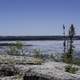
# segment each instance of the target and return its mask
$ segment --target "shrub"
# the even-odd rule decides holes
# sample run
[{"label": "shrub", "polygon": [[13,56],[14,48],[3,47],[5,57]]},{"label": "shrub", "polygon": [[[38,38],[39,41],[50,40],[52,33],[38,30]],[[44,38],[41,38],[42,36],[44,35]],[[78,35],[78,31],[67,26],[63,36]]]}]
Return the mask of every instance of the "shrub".
[{"label": "shrub", "polygon": [[80,66],[80,58],[74,58],[73,63]]},{"label": "shrub", "polygon": [[62,56],[63,60],[63,62],[71,64],[72,62],[73,64],[72,58],[73,60],[73,56],[67,52],[68,53],[66,53]]},{"label": "shrub", "polygon": [[7,54],[10,55],[14,55],[18,56],[21,55],[22,51],[23,53],[23,43],[19,42],[21,41],[16,41],[15,44],[15,46],[10,45],[8,48],[10,49],[7,50]]},{"label": "shrub", "polygon": [[42,54],[40,49],[35,49],[33,50],[34,54],[34,58],[39,58],[43,59],[43,54]]},{"label": "shrub", "polygon": [[65,71],[70,73],[75,74],[76,72],[77,70],[78,72],[78,68],[76,67],[71,66],[73,65],[69,65],[65,67]]}]

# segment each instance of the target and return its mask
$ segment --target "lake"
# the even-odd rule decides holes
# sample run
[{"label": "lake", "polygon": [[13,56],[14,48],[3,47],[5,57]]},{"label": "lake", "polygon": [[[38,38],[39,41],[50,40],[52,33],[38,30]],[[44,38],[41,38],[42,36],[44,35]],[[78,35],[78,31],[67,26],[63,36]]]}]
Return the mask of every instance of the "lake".
[{"label": "lake", "polygon": [[[63,53],[63,50],[64,48],[63,48],[63,41],[22,41],[22,43],[27,45],[32,45],[32,46],[26,46],[24,47],[25,49],[24,50],[26,50],[26,52],[28,52],[28,53],[32,53],[32,52],[34,49],[40,49],[40,50],[42,53],[48,54],[48,53]],[[75,50],[76,52],[80,52],[80,41],[78,40],[78,41],[74,41]],[[7,47],[0,47],[0,51],[2,51],[3,50],[4,51],[4,49],[7,49]],[[6,50],[5,51],[6,51]]]},{"label": "lake", "polygon": [[[63,45],[63,41],[28,41],[25,43],[30,44],[34,46],[30,46],[29,49],[39,49],[44,53],[63,53],[63,48],[64,50]],[[80,41],[74,41],[74,43],[73,43],[75,47],[75,51],[80,51]]]}]

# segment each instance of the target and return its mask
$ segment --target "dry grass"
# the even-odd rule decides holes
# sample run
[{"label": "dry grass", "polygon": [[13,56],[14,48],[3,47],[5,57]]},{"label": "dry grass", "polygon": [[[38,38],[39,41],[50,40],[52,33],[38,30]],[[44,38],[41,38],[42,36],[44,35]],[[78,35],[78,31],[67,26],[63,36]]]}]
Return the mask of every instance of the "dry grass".
[{"label": "dry grass", "polygon": [[0,55],[0,63],[3,64],[42,64],[43,62],[43,60],[39,58],[27,57],[21,56],[17,56],[5,55]]}]

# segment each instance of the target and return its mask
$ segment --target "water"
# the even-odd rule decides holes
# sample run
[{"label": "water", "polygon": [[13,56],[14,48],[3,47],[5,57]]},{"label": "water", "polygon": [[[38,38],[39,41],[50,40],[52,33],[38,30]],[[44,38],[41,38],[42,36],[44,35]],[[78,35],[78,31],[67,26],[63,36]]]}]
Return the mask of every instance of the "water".
[{"label": "water", "polygon": [[[30,44],[34,45],[29,47],[31,49],[39,49],[44,53],[63,53],[63,41],[28,41],[25,43]],[[79,52],[80,50],[80,41],[74,41],[75,51]]]},{"label": "water", "polygon": [[[26,52],[30,53],[35,49],[40,49],[41,52],[45,54],[52,53],[50,54],[55,53],[63,53],[63,41],[23,41],[25,42],[22,41],[23,44],[31,45],[33,46],[26,46],[24,47],[26,51]],[[80,41],[74,41],[75,50],[76,52],[80,52]],[[0,51],[6,49],[1,47],[0,47]]]}]

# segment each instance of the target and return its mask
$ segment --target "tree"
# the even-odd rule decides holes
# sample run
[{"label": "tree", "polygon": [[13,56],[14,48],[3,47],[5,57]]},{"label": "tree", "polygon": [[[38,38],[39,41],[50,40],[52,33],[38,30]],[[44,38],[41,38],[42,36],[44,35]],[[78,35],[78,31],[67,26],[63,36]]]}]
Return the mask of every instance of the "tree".
[{"label": "tree", "polygon": [[73,24],[71,24],[71,26],[69,30],[69,45],[68,56],[70,59],[70,61],[68,62],[72,63],[73,61],[73,47],[74,49],[73,43],[73,39],[75,35],[75,29]]},{"label": "tree", "polygon": [[66,51],[66,44],[65,33],[65,26],[63,24],[63,30],[64,40],[63,44],[64,48],[64,55]]},{"label": "tree", "polygon": [[68,40],[69,48],[67,52],[64,56],[64,60],[63,61],[67,63],[73,63],[73,49],[74,51],[73,47],[74,49],[73,42],[74,40],[73,39],[75,35],[75,29],[73,24],[71,24],[68,35],[69,35],[68,38]]},{"label": "tree", "polygon": [[63,24],[63,33],[64,37],[63,46],[63,51],[64,51],[62,55],[62,59],[64,62],[64,59],[66,51],[66,41],[65,30],[65,26]]}]

